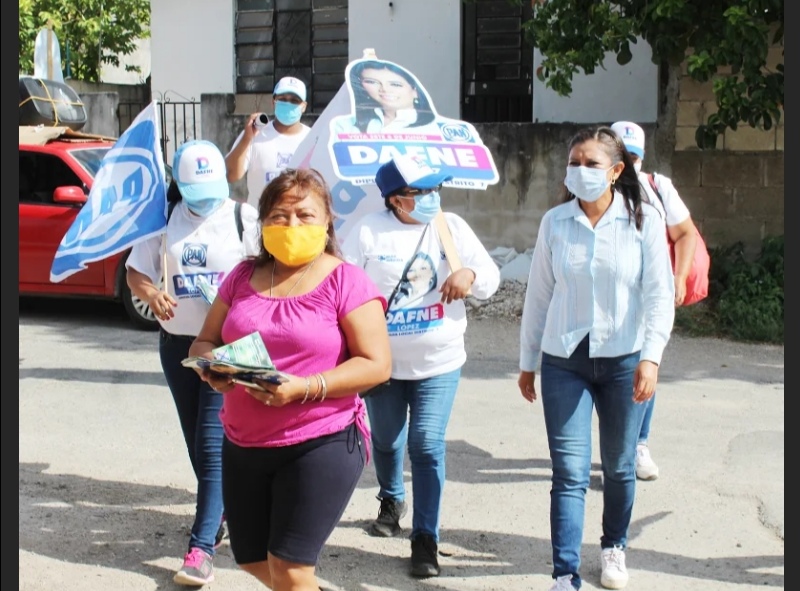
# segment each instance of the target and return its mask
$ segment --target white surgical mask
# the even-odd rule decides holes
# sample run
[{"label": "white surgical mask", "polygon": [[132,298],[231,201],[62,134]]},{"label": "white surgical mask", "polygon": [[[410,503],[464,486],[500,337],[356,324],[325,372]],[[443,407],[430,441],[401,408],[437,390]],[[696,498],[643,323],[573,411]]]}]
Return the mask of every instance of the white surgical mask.
[{"label": "white surgical mask", "polygon": [[440,197],[439,193],[434,191],[423,195],[415,196],[415,208],[408,214],[415,220],[426,224],[432,221],[438,213],[440,209]]},{"label": "white surgical mask", "polygon": [[202,217],[207,217],[215,211],[224,203],[226,198],[201,198],[203,199],[188,198],[184,196],[183,198],[189,210],[196,215]]},{"label": "white surgical mask", "polygon": [[642,166],[642,161],[640,160],[636,160],[638,161],[634,162],[634,170],[635,170],[637,174],[641,172]]},{"label": "white surgical mask", "polygon": [[275,106],[275,117],[282,125],[290,126],[300,121],[303,113],[301,106],[285,101],[276,101]]},{"label": "white surgical mask", "polygon": [[581,166],[568,166],[564,183],[567,189],[578,198],[586,202],[595,202],[600,198],[610,184],[610,180],[607,177],[607,173],[613,166],[606,170]]}]

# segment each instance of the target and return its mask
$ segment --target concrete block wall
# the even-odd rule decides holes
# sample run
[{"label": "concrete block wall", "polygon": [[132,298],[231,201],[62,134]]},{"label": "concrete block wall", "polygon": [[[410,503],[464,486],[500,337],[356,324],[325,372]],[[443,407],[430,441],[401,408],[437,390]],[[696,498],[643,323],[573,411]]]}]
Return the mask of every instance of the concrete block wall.
[{"label": "concrete block wall", "polygon": [[[728,130],[718,139],[715,151],[700,151],[695,143],[695,130],[717,109],[711,81],[700,84],[689,76],[684,65],[680,82],[676,121],[675,150],[671,158],[672,179],[710,246],[726,245],[739,241],[743,242],[749,255],[757,254],[762,238],[784,234],[784,112],[782,107],[780,120],[769,131],[742,124],[735,130]],[[769,50],[767,67],[774,69],[775,65],[783,61],[783,47],[775,46]]]},{"label": "concrete block wall", "polygon": [[[484,142],[492,152],[501,180],[484,191],[446,189],[441,192],[445,208],[462,216],[490,250],[499,246],[512,247],[521,252],[534,246],[541,218],[546,211],[561,200],[569,139],[581,126],[573,124],[494,123],[475,125]],[[669,163],[673,181],[690,209],[709,246],[726,246],[742,240],[748,253],[757,254],[763,237],[783,234],[783,175],[784,153],[777,146],[773,149],[738,151],[729,148],[709,151],[686,148],[674,152]],[[234,95],[204,94],[201,98],[203,138],[215,142],[225,154],[229,149],[247,117],[236,109]],[[645,125],[646,149],[650,154],[655,129]],[[242,198],[246,193],[243,180],[232,185],[232,195]],[[303,121],[313,126],[314,117]]]},{"label": "concrete block wall", "polygon": [[94,83],[73,79],[69,79],[64,81],[79,94],[90,93],[98,93],[113,92],[118,94],[118,102],[138,102],[146,105],[151,100],[149,88],[145,84],[137,85],[98,83]]},{"label": "concrete block wall", "polygon": [[[738,139],[748,133],[773,141],[749,142],[742,150],[726,136],[715,151],[700,151],[692,143],[674,151],[668,162],[657,162],[654,157],[654,125],[643,125],[646,135],[647,169],[668,171],[710,247],[725,246],[741,241],[750,255],[756,255],[763,237],[784,234],[784,180],[783,123],[771,132],[740,128]],[[580,126],[573,124],[495,123],[475,125],[483,140],[493,153],[501,180],[485,191],[445,189],[442,193],[446,208],[465,218],[488,248],[512,247],[521,252],[534,246],[540,220],[546,210],[559,202],[562,194],[568,141]],[[247,119],[249,111],[237,108],[235,97],[229,94],[208,94],[201,97],[202,138],[214,141],[225,154]],[[85,132],[117,136],[117,92],[81,92],[89,116]],[[713,100],[697,101],[700,90],[687,82],[693,93],[693,100],[681,100],[678,112],[678,131],[683,127],[693,142],[699,109],[708,109]],[[232,185],[232,196],[239,198],[246,197],[246,186],[243,180]],[[312,127],[316,117],[308,116],[303,121]]]},{"label": "concrete block wall", "polygon": [[96,134],[114,138],[119,137],[119,125],[117,112],[119,103],[119,94],[116,92],[81,92],[79,96],[84,105],[87,115],[87,121],[81,131],[85,133]]}]

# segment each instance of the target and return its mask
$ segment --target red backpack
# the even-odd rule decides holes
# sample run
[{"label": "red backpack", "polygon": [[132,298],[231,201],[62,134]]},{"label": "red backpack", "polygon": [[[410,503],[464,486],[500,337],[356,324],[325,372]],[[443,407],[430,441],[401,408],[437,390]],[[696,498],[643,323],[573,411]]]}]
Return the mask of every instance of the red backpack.
[{"label": "red backpack", "polygon": [[[710,257],[705,242],[695,224],[696,244],[693,262],[686,281],[686,294],[682,305],[687,306],[698,302],[708,297],[709,281]],[[664,201],[657,187],[653,174],[648,173],[647,177],[651,188],[664,206]],[[674,272],[675,266],[674,242],[667,235],[670,246],[670,254]]]}]

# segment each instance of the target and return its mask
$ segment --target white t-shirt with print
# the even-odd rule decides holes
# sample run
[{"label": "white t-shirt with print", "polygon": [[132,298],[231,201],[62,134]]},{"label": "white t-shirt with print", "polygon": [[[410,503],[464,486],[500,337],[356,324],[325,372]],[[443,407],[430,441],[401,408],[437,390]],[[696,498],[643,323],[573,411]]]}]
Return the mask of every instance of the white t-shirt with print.
[{"label": "white t-shirt with print", "polygon": [[[199,333],[209,308],[196,285],[196,278],[202,274],[212,286],[218,287],[227,273],[245,257],[257,255],[260,250],[260,226],[256,209],[246,203],[241,206],[243,229],[242,241],[239,240],[234,210],[237,203],[231,199],[225,199],[223,205],[205,219],[190,213],[183,200],[176,205],[168,222],[166,235],[167,257],[167,279],[165,289],[176,301],[177,305],[173,308],[175,315],[171,320],[159,320],[162,328],[169,333],[178,335],[195,336]],[[157,236],[134,245],[126,262],[126,268],[131,268],[148,276],[154,284],[158,285],[162,275],[162,246],[163,236]]]},{"label": "white t-shirt with print", "polygon": [[687,207],[679,195],[670,178],[657,173],[653,173],[655,184],[663,200],[663,203],[654,192],[647,177],[648,172],[640,171],[638,175],[641,186],[644,187],[647,201],[655,206],[665,220],[667,226],[674,226],[681,223],[690,217],[690,213]]},{"label": "white t-shirt with print", "polygon": [[[296,150],[309,133],[311,128],[303,123],[300,133],[291,134],[282,134],[275,129],[272,120],[267,125],[260,129],[253,139],[249,149],[245,154],[244,165],[248,194],[247,202],[257,209],[259,200],[265,186],[283,170],[287,168]],[[241,140],[244,132],[240,132],[231,149],[232,151]]]},{"label": "white t-shirt with print", "polygon": [[[456,300],[449,304],[442,303],[439,290],[451,272],[433,224],[405,224],[399,221],[391,211],[384,210],[364,215],[346,236],[342,245],[342,253],[346,261],[362,267],[387,300],[396,286],[400,285],[387,313],[392,359],[392,378],[417,380],[445,373],[461,367],[466,360],[464,337],[467,325],[466,308],[463,300]],[[444,213],[463,266],[474,271],[476,279],[472,287],[473,297],[486,300],[497,291],[500,280],[499,268],[466,222],[456,214]],[[406,267],[408,271],[401,283]]]}]

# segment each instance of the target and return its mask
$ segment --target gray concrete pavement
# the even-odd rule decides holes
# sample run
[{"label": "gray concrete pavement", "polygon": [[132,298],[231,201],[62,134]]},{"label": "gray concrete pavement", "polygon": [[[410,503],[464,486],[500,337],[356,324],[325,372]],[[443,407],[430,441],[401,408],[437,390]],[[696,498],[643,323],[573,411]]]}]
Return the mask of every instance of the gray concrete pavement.
[{"label": "gray concrete pavement", "polygon": [[[155,334],[134,331],[117,309],[91,305],[54,313],[55,306],[35,305],[21,309],[19,347],[19,590],[79,589],[88,591],[178,589],[170,580],[185,547],[192,508],[192,477],[171,400],[160,373]],[[659,480],[638,484],[628,557],[631,579],[627,589],[647,591],[784,589],[784,347],[676,337],[671,341],[663,364],[650,448],[662,471]],[[442,519],[442,577],[417,582],[406,575],[409,540],[370,538],[363,529],[378,511],[373,467],[368,466],[341,523],[324,551],[318,570],[322,585],[333,591],[502,590],[548,590],[550,585],[549,508],[549,461],[540,403],[526,404],[516,389],[518,327],[513,321],[472,320],[468,333],[469,355],[448,434],[448,477]],[[600,460],[595,458],[586,512],[584,563],[585,590],[599,589],[598,562],[601,508]],[[207,589],[257,590],[259,586],[234,565],[227,544],[215,560],[217,579]],[[401,523],[409,531],[409,515]]]}]

